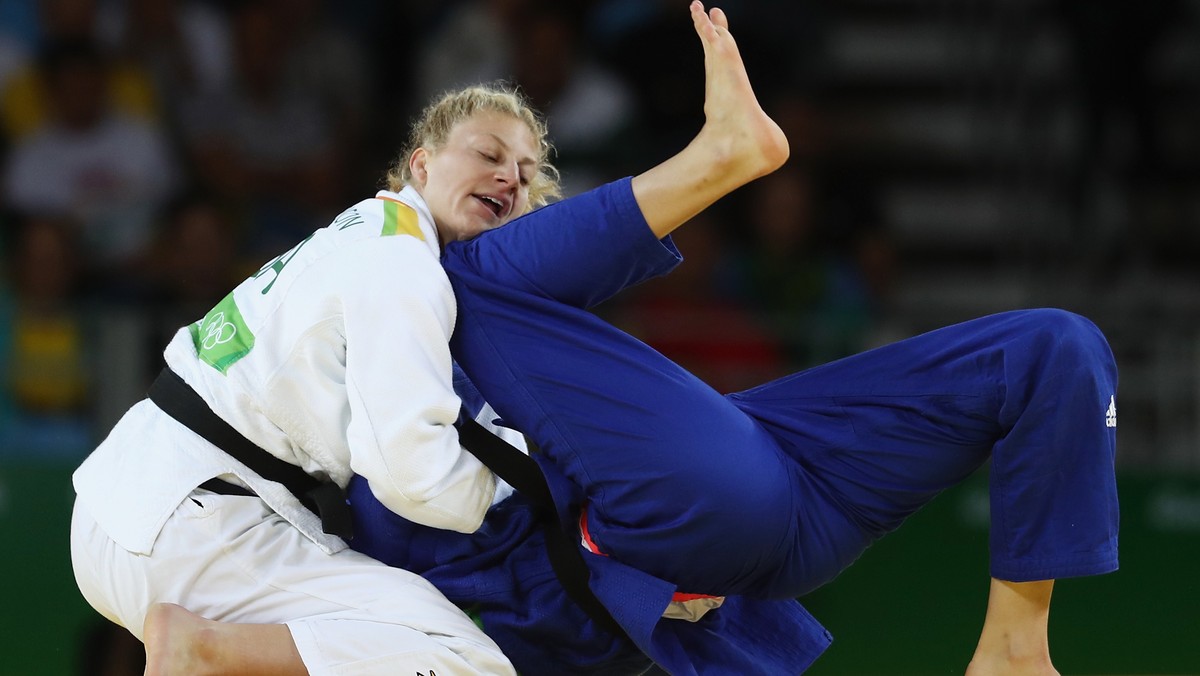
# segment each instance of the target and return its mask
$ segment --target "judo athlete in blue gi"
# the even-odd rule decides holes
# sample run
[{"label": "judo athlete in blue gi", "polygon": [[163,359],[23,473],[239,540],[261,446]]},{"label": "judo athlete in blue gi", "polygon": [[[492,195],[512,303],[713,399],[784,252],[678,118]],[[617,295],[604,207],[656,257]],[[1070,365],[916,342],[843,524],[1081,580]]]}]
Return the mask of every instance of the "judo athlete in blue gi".
[{"label": "judo athlete in blue gi", "polygon": [[[1083,317],[1056,310],[1015,311],[955,325],[723,397],[656,352],[584,310],[630,284],[671,269],[679,259],[669,240],[658,240],[640,218],[627,180],[543,209],[471,241],[447,246],[445,261],[461,311],[451,348],[471,381],[460,379],[458,390],[469,403],[472,382],[506,422],[532,437],[567,526],[578,524],[604,556],[587,553],[594,591],[641,649],[672,673],[798,673],[822,652],[830,637],[792,600],[833,579],[874,542],[938,494],[991,460],[991,573],[996,579],[1023,582],[1110,572],[1117,567],[1117,504],[1114,476],[1116,372],[1110,350],[1097,328]],[[421,573],[457,603],[474,608],[484,627],[523,673],[565,673],[613,660],[615,674],[637,662],[566,599],[554,578],[537,531],[518,494],[493,509],[483,529],[472,537],[417,527],[379,508],[354,484],[351,499],[365,523],[352,545],[382,560]],[[725,604],[697,622],[661,618],[675,592],[726,596]],[[597,652],[555,656],[573,645]]]},{"label": "judo athlete in blue gi", "polygon": [[451,349],[462,369],[456,389],[472,413],[485,398],[508,425],[533,439],[563,527],[578,534],[591,575],[590,586],[629,638],[606,632],[567,598],[554,575],[528,502],[520,493],[493,507],[479,532],[465,536],[417,526],[375,506],[362,482],[351,483],[351,500],[358,517],[353,548],[425,576],[453,601],[472,612],[523,674],[636,673],[648,667],[644,654],[671,674],[799,673],[817,658],[832,639],[795,599],[834,579],[869,546],[942,491],[964,479],[991,458],[991,586],[988,615],[968,673],[1054,673],[1045,637],[1050,591],[1056,578],[1104,573],[1117,569],[1117,500],[1114,475],[1116,370],[1111,351],[1097,327],[1079,315],[1048,309],[1009,312],[951,326],[724,397],[660,354],[586,311],[626,287],[668,271],[681,260],[667,234],[687,218],[664,218],[637,198],[642,175],[560,202],[465,242],[448,243],[442,257],[460,309]]}]

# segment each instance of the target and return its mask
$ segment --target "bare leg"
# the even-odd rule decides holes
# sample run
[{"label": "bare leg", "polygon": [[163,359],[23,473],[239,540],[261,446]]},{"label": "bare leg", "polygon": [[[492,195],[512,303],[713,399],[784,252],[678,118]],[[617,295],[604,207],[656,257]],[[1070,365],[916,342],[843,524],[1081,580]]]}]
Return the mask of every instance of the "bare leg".
[{"label": "bare leg", "polygon": [[175,604],[156,604],[148,611],[144,626],[145,645],[147,654],[145,676],[156,676],[221,674],[229,676],[256,674],[266,676],[307,676],[308,672],[296,649],[286,625],[224,623],[205,619]]},{"label": "bare leg", "polygon": [[1050,659],[1048,640],[1048,616],[1054,580],[1017,583],[992,578],[985,620],[977,648],[965,674],[969,676],[987,676],[1001,674],[1059,676]]},{"label": "bare leg", "polygon": [[661,238],[733,190],[782,166],[789,156],[788,141],[779,126],[763,111],[754,93],[724,12],[716,7],[707,13],[699,0],[692,2],[690,9],[695,29],[702,42],[705,56],[705,124],[690,144],[676,155],[633,179],[634,195],[651,229]]}]

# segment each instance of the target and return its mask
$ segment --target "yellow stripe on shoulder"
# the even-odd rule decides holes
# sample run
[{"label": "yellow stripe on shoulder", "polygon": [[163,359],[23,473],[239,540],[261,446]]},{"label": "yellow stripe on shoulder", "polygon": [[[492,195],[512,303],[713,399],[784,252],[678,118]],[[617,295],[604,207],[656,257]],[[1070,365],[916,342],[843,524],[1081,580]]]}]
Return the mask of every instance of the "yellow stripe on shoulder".
[{"label": "yellow stripe on shoulder", "polygon": [[422,241],[426,240],[419,226],[417,211],[410,206],[396,200],[380,197],[384,204],[384,223],[380,236],[407,235],[415,237]]}]

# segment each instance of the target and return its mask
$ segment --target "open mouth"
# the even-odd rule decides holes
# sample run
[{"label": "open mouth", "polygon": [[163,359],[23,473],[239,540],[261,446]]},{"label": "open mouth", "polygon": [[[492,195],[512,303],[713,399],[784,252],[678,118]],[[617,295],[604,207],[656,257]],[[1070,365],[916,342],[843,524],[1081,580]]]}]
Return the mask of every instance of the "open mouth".
[{"label": "open mouth", "polygon": [[482,195],[476,195],[475,197],[488,208],[497,216],[500,216],[504,208],[504,204],[498,199]]}]

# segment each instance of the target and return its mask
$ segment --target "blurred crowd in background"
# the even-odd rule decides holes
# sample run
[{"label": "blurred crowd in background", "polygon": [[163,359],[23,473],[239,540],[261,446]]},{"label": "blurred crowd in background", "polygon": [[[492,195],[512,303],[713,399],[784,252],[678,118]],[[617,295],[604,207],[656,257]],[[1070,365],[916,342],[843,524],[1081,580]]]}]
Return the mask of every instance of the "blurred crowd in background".
[{"label": "blurred crowd in background", "polygon": [[[419,110],[444,89],[500,78],[517,84],[546,115],[568,195],[646,168],[682,147],[702,125],[703,57],[681,0],[0,0],[0,446],[5,452],[81,458],[156,374],[163,347],[176,328],[199,318],[248,274],[375,190]],[[762,103],[788,133],[793,157],[782,170],[743,189],[680,230],[676,238],[688,261],[675,273],[607,303],[599,312],[685,365],[721,391],[732,391],[972,314],[1048,302],[1076,303],[1044,292],[1082,285],[1084,301],[1136,270],[1169,270],[1195,282],[1196,204],[1187,126],[1167,124],[1187,95],[1194,53],[1169,50],[1196,15],[1184,1],[1046,0],[951,2],[859,0],[730,0],[724,4]],[[1153,391],[1141,415],[1151,426],[1165,424]],[[1145,325],[1128,341],[1130,351],[1153,342]],[[1183,333],[1186,354],[1200,353],[1197,333]],[[1196,408],[1195,385],[1179,384]],[[1097,322],[1120,340],[1124,328]]]},{"label": "blurred crowd in background", "polygon": [[[1109,335],[1120,366],[1121,466],[1200,473],[1200,119],[1199,0],[727,0],[723,2],[762,103],[788,133],[793,157],[783,169],[735,193],[676,233],[686,261],[676,272],[612,300],[597,311],[727,392],[971,316],[1020,307],[1054,305],[1087,314]],[[680,149],[702,125],[703,56],[681,0],[0,0],[0,462],[42,458],[73,467],[145,389],[161,365],[161,350],[177,328],[198,319],[247,275],[377,188],[417,112],[442,90],[499,78],[517,84],[546,115],[568,195],[646,168]],[[142,650],[129,635],[101,622],[80,646],[81,673],[141,673]]]}]

